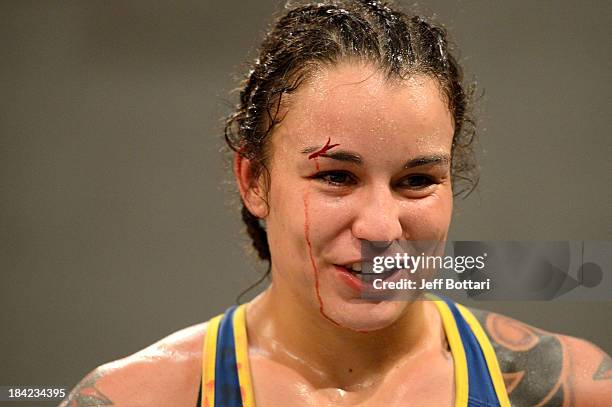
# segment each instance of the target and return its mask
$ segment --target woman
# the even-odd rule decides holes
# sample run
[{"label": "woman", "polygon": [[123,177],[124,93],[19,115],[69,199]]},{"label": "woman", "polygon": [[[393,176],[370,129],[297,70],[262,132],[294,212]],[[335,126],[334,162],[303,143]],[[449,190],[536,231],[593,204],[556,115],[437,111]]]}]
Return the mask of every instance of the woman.
[{"label": "woman", "polygon": [[389,251],[400,240],[446,241],[454,199],[473,179],[470,147],[473,131],[468,113],[469,92],[462,83],[461,72],[441,28],[420,17],[411,17],[382,2],[345,0],[311,4],[290,8],[276,23],[263,42],[258,59],[247,76],[236,112],[227,120],[226,139],[234,154],[234,171],[243,204],[242,216],[259,257],[269,262],[272,284],[257,298],[206,323],[182,330],[132,356],[99,367],[77,386],[63,405],[196,406],[362,405],[367,406],[464,406],[605,405],[611,403],[610,358],[592,344],[578,339],[548,333],[501,316],[464,308],[449,301],[376,301],[361,299],[362,244]]}]

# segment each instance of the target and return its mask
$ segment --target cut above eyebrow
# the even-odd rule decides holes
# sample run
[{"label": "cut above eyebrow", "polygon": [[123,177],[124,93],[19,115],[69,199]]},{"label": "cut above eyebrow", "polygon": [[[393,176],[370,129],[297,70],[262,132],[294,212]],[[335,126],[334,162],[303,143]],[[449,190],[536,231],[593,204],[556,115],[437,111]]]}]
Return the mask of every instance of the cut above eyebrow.
[{"label": "cut above eyebrow", "polygon": [[308,159],[314,159],[325,154],[328,151],[340,145],[338,144],[331,144],[331,139],[329,136],[328,139],[325,145],[318,150],[314,152],[308,156]]}]

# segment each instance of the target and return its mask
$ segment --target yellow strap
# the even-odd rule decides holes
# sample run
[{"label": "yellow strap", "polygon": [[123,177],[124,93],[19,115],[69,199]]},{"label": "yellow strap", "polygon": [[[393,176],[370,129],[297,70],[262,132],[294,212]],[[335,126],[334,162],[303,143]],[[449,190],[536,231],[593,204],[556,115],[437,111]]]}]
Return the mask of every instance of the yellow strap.
[{"label": "yellow strap", "polygon": [[467,322],[479,343],[483,352],[493,383],[496,394],[500,403],[501,407],[510,407],[510,403],[499,364],[493,348],[484,330],[479,322],[469,309],[459,304],[456,305]]},{"label": "yellow strap", "polygon": [[235,311],[233,319],[233,325],[236,359],[237,369],[242,398],[242,403],[243,407],[254,407],[255,403],[248,353],[248,344],[246,324],[246,304],[242,304]]},{"label": "yellow strap", "polygon": [[432,294],[426,294],[427,298],[433,301],[437,308],[441,316],[445,333],[452,353],[454,363],[455,385],[455,407],[468,407],[468,395],[469,389],[467,361],[463,345],[455,320],[449,307],[444,301]]},{"label": "yellow strap", "polygon": [[216,349],[218,330],[220,321],[223,315],[220,315],[215,317],[208,322],[205,340],[203,345],[202,358],[202,392],[201,407],[214,407],[215,391],[215,376],[216,354]]}]

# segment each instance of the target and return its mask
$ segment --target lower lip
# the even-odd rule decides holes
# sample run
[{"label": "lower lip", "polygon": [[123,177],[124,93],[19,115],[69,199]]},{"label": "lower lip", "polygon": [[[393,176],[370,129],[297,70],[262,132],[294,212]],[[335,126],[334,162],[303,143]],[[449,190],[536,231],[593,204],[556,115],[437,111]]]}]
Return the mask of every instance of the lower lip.
[{"label": "lower lip", "polygon": [[346,268],[339,266],[334,266],[338,272],[337,274],[341,281],[357,292],[362,292],[365,287],[365,283],[358,277],[349,272]]}]

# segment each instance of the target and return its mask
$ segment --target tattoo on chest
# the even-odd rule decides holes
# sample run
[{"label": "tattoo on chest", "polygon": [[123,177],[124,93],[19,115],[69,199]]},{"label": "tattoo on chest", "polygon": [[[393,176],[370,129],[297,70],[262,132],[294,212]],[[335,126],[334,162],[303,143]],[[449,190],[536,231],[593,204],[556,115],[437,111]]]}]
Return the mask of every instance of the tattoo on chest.
[{"label": "tattoo on chest", "polygon": [[490,339],[498,359],[512,406],[545,406],[549,407],[566,405],[572,399],[570,377],[567,373],[569,360],[565,359],[562,344],[556,336],[547,333],[530,327],[519,322],[500,315],[477,310],[473,310]]}]

